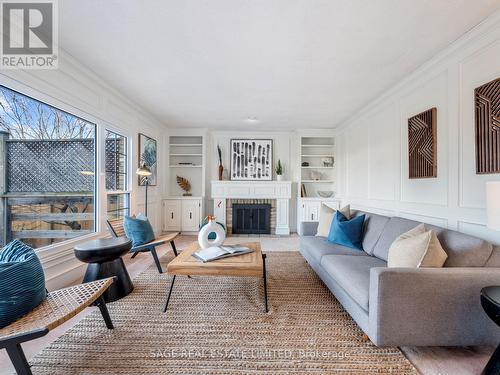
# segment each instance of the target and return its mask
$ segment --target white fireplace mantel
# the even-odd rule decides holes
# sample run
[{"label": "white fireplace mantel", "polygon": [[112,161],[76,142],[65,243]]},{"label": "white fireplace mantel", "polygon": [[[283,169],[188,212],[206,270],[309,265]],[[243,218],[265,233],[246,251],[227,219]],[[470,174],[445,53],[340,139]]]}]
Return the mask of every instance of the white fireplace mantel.
[{"label": "white fireplace mantel", "polygon": [[226,199],[276,199],[276,234],[281,235],[289,235],[290,232],[289,219],[292,181],[211,181],[211,196],[214,200],[214,216],[216,216],[218,221],[222,223],[226,226]]}]

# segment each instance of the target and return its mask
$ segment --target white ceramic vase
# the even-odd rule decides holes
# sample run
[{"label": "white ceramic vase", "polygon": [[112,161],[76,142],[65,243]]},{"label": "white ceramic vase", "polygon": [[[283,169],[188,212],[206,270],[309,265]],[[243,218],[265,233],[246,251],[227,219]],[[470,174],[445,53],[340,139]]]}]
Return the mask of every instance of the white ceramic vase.
[{"label": "white ceramic vase", "polygon": [[276,175],[277,181],[282,181],[283,179],[283,175]]},{"label": "white ceramic vase", "polygon": [[[208,216],[208,224],[202,227],[199,232],[198,237],[198,241],[201,248],[204,249],[213,246],[218,246],[222,245],[226,237],[226,234],[224,228],[216,222],[214,216]],[[212,240],[208,238],[210,233],[216,233],[216,238]]]}]

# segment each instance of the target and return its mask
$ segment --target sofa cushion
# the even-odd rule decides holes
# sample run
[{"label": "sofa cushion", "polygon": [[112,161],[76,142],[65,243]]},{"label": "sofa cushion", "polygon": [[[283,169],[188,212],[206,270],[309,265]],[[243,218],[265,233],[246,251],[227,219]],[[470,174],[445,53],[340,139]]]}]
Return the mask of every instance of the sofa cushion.
[{"label": "sofa cushion", "polygon": [[[333,219],[337,210],[332,208],[327,205],[323,203],[320,209],[319,221],[316,235],[319,236],[326,237],[328,236]],[[351,205],[347,205],[339,210],[347,219],[351,219],[350,206]]]},{"label": "sofa cushion", "polygon": [[[448,255],[448,257],[443,267],[481,267],[485,265],[492,254],[493,248],[492,244],[482,239],[463,233],[440,228],[440,231],[436,230],[438,238],[442,246]],[[428,226],[430,230],[438,227]]]},{"label": "sofa cushion", "polygon": [[324,237],[310,236],[304,236],[300,238],[300,245],[301,251],[306,253],[310,255],[312,259],[316,261],[319,265],[321,258],[325,255],[330,255],[334,254],[341,255],[364,255],[366,254],[358,250],[335,244],[329,243]]},{"label": "sofa cushion", "polygon": [[425,224],[422,223],[409,231],[404,233],[397,238],[389,248],[388,257],[388,267],[408,267],[412,268],[429,267],[442,267],[447,258],[447,254],[440,244],[435,232],[431,230],[426,230]]},{"label": "sofa cushion", "polygon": [[402,234],[414,228],[421,223],[415,221],[406,219],[399,217],[391,217],[383,229],[379,239],[376,244],[373,251],[373,255],[382,260],[387,261],[388,257],[388,252],[390,247],[395,240]]},{"label": "sofa cushion", "polygon": [[485,265],[485,267],[500,267],[500,246],[494,246],[491,255]]},{"label": "sofa cushion", "polygon": [[387,263],[380,259],[364,254],[361,256],[339,255],[325,255],[321,260],[321,267],[347,292],[356,303],[366,311],[368,311],[369,303],[370,269],[374,267],[386,267]]},{"label": "sofa cushion", "polygon": [[[435,231],[441,245],[446,252],[448,257],[443,267],[480,267],[485,265],[492,253],[492,245],[487,241],[459,232],[432,225],[427,225],[428,229]],[[387,261],[388,250],[396,238],[420,224],[419,222],[399,217],[392,217],[385,226],[373,252],[374,256]]]},{"label": "sofa cushion", "polygon": [[339,211],[337,211],[333,220],[328,237],[328,241],[337,244],[361,250],[363,250],[362,245],[364,223],[365,215],[361,215],[349,220]]},{"label": "sofa cushion", "polygon": [[371,255],[377,242],[379,239],[383,229],[389,221],[389,217],[368,212],[356,211],[353,216],[365,215],[364,229],[363,244],[363,250],[367,253]]}]

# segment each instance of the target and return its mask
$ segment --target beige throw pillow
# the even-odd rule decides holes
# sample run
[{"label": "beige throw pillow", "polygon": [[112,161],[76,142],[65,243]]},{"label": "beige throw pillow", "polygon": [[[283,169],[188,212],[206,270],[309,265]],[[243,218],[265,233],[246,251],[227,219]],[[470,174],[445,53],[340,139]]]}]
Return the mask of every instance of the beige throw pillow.
[{"label": "beige throw pillow", "polygon": [[[321,204],[318,227],[316,236],[326,237],[329,235],[330,227],[336,212],[336,210],[330,207],[325,204]],[[340,212],[350,221],[350,204],[340,209]]]},{"label": "beige throw pillow", "polygon": [[424,224],[421,224],[400,236],[394,241],[389,250],[388,257],[388,267],[408,267],[412,268],[431,267],[442,267],[447,258],[447,254],[442,247],[434,231],[427,231]]}]

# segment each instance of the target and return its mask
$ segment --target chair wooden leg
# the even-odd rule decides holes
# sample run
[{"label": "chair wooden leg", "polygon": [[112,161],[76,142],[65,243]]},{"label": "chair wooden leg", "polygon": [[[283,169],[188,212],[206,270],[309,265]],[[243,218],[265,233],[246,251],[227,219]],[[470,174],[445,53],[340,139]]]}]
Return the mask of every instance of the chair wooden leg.
[{"label": "chair wooden leg", "polygon": [[154,247],[150,249],[150,251],[152,255],[158,270],[158,271],[160,274],[163,273],[162,269],[158,256]]},{"label": "chair wooden leg", "polygon": [[171,246],[175,256],[177,256],[178,255],[176,247],[174,241],[172,241],[174,240],[170,241]]},{"label": "chair wooden leg", "polygon": [[102,295],[101,295],[98,300],[97,305],[99,308],[102,316],[108,329],[114,329],[114,327],[108,310],[104,299]]},{"label": "chair wooden leg", "polygon": [[12,344],[5,347],[9,357],[18,375],[31,375],[32,373],[28,362],[22,349],[21,345],[19,343],[15,344]]}]

